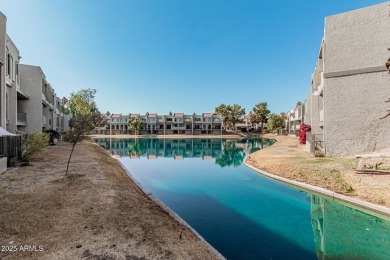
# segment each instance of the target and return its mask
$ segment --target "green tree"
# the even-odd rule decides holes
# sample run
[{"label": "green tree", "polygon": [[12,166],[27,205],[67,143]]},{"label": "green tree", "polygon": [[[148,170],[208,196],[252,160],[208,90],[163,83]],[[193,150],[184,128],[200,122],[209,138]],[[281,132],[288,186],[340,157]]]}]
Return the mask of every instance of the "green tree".
[{"label": "green tree", "polygon": [[108,116],[112,115],[111,114],[109,111],[106,111],[105,115]]},{"label": "green tree", "polygon": [[245,108],[243,108],[240,106],[236,104],[235,104],[231,106],[229,105],[227,108],[229,115],[229,120],[234,129],[236,123],[241,122],[243,118],[245,115]]},{"label": "green tree", "polygon": [[228,105],[222,104],[215,108],[215,113],[221,116],[222,116],[223,124],[228,128],[234,127],[237,122],[240,122],[245,114],[245,109],[240,106],[236,104],[232,105]]},{"label": "green tree", "polygon": [[140,118],[138,117],[132,117],[129,121],[128,123],[129,129],[135,131],[136,135],[138,134],[138,131],[142,129],[142,122]]},{"label": "green tree", "polygon": [[268,129],[271,131],[277,130],[281,129],[285,127],[285,120],[286,116],[283,114],[277,115],[279,114],[272,113],[269,115],[268,122]]},{"label": "green tree", "polygon": [[87,134],[93,130],[94,130],[96,126],[103,124],[104,120],[104,116],[100,113],[96,106],[94,99],[96,93],[96,89],[85,89],[80,91],[71,93],[69,100],[65,98],[63,99],[64,103],[63,104],[65,108],[65,112],[70,113],[71,117],[69,124],[70,130],[67,134],[64,139],[68,142],[72,144],[72,147],[67,164],[66,175],[68,174],[69,166],[73,152],[77,143],[85,139]]},{"label": "green tree", "polygon": [[222,121],[225,127],[227,127],[229,124],[229,116],[228,112],[227,107],[226,105],[222,103],[222,104],[215,108],[215,114],[220,115],[222,117]]},{"label": "green tree", "polygon": [[270,113],[270,112],[267,108],[267,102],[261,102],[259,103],[253,107],[251,115],[251,119],[250,117],[252,123],[261,123],[261,129],[263,128],[263,124],[267,122],[268,116]]}]

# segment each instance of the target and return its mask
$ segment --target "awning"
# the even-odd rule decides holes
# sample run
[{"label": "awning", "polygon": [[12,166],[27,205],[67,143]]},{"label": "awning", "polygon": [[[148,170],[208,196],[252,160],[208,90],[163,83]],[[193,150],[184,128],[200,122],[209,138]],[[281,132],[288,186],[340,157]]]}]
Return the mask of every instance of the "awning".
[{"label": "awning", "polygon": [[0,136],[16,136],[16,134],[13,134],[0,127]]}]

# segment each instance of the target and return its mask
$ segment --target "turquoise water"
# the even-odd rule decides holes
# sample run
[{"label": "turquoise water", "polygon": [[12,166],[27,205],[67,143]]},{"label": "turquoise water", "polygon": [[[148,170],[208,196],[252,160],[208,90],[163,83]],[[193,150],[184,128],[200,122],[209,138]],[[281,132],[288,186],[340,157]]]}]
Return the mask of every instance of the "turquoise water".
[{"label": "turquoise water", "polygon": [[247,168],[242,162],[246,155],[272,144],[272,141],[262,139],[236,140],[214,139],[162,139],[143,138],[139,139],[97,139],[97,143],[118,157],[124,165],[141,184],[178,214],[223,255],[228,259],[390,259],[390,222],[384,218],[377,217],[336,202],[331,199],[301,191],[267,178]]}]

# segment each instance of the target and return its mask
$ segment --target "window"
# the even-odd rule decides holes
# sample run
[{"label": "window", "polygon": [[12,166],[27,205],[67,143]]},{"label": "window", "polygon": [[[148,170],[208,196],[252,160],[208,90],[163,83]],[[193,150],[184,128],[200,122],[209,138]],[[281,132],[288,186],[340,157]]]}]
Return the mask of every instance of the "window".
[{"label": "window", "polygon": [[10,75],[11,71],[11,58],[10,54],[7,54],[7,75]]},{"label": "window", "polygon": [[167,122],[172,122],[172,118],[167,118]]},{"label": "window", "polygon": [[49,125],[51,126],[52,125],[51,120],[50,118],[49,120]]}]

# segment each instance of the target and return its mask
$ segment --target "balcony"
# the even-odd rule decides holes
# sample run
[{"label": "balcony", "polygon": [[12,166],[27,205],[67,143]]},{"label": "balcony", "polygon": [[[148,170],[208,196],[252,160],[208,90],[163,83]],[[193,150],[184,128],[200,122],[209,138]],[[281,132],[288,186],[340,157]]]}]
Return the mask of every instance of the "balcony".
[{"label": "balcony", "polygon": [[19,88],[17,90],[17,99],[20,100],[28,100],[29,98],[29,94],[28,94],[24,92]]},{"label": "balcony", "polygon": [[25,112],[21,111],[17,111],[17,125],[20,126],[26,126],[27,124],[27,114]]}]

